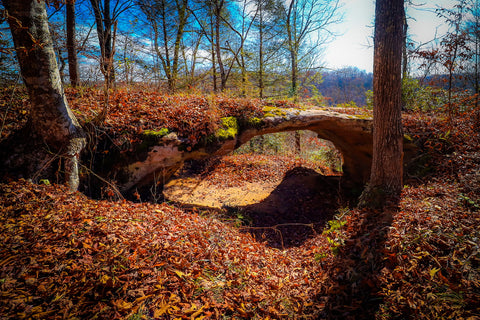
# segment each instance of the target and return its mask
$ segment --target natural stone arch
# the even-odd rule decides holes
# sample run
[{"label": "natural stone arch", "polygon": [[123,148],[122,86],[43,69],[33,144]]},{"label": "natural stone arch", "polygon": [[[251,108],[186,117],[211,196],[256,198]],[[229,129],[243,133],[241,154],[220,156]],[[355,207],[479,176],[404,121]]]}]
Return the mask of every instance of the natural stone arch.
[{"label": "natural stone arch", "polygon": [[209,157],[226,155],[249,141],[253,137],[270,133],[301,130],[309,130],[317,133],[319,138],[331,141],[341,153],[343,158],[343,169],[345,180],[355,185],[363,185],[369,177],[372,154],[372,121],[370,117],[348,115],[321,109],[279,109],[262,119],[257,119],[246,124],[233,136],[221,141],[215,140],[200,148],[189,151],[182,144],[182,140],[173,133],[162,137],[156,145],[150,147],[146,156],[140,161],[135,161],[121,167],[115,175],[123,178],[119,183],[120,189],[125,192],[135,187],[152,183],[160,174],[165,183],[181,165],[184,161],[194,159],[204,159]]},{"label": "natural stone arch", "polygon": [[302,130],[309,130],[317,133],[318,137],[325,140],[331,141],[340,152],[343,158],[343,170],[345,178],[355,184],[364,184],[369,179],[372,154],[372,119],[368,117],[355,116],[317,109],[303,110],[286,110],[285,115],[265,118],[263,127],[257,128],[250,128],[241,132],[237,140],[237,147],[248,142],[251,139],[256,136],[272,133]]},{"label": "natural stone arch", "polygon": [[278,132],[253,137],[248,142],[243,144],[233,152],[238,155],[249,153],[268,155],[292,157],[317,162],[322,166],[330,168],[330,174],[326,171],[324,173],[328,175],[332,174],[338,176],[342,176],[343,158],[342,154],[331,141],[320,138],[316,132],[302,129],[302,130]]}]

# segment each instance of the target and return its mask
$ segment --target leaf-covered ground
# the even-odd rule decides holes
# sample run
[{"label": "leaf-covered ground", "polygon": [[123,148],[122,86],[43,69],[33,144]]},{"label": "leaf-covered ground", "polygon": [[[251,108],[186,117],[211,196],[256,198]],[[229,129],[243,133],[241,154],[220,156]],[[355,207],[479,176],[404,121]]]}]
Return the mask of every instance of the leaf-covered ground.
[{"label": "leaf-covered ground", "polygon": [[283,249],[287,247],[299,246],[314,235],[322,232],[328,220],[332,219],[340,201],[337,192],[340,177],[320,163],[290,156],[278,156],[247,153],[247,154],[233,155],[212,159],[205,164],[193,163],[181,170],[164,188],[165,198],[182,207],[204,207],[221,209],[218,218],[232,222],[245,232],[249,232],[262,242],[266,242],[269,246]]},{"label": "leaf-covered ground", "polygon": [[[259,241],[233,223],[225,223],[217,213],[198,209],[182,210],[167,204],[156,204],[91,200],[79,193],[70,193],[61,186],[36,185],[23,180],[0,183],[0,319],[311,319],[480,319],[480,118],[478,112],[468,112],[449,122],[438,115],[414,114],[405,115],[404,125],[408,134],[422,151],[408,170],[408,177],[399,207],[380,212],[340,207],[322,232],[316,232],[299,244],[283,250],[274,248],[265,241]],[[5,114],[2,130],[2,138],[18,126],[22,117]],[[15,110],[24,115],[21,102],[3,102],[2,109]],[[214,179],[228,183],[229,168],[219,168]],[[84,91],[76,104],[94,104],[95,99],[82,99],[91,91]],[[246,178],[257,182],[256,170],[249,170]],[[122,126],[120,112],[114,122]],[[131,93],[141,101],[146,95]],[[235,109],[235,104],[228,100],[227,105]],[[258,169],[258,175],[269,173]],[[130,103],[121,106],[129,110]]]},{"label": "leaf-covered ground", "polygon": [[1,185],[1,220],[0,227],[3,240],[0,246],[1,285],[0,314],[6,319],[31,318],[125,318],[142,315],[148,318],[245,318],[286,317],[293,318],[295,314],[314,314],[320,307],[311,299],[324,288],[325,274],[320,264],[315,261],[315,253],[325,251],[318,239],[308,245],[308,249],[284,251],[269,248],[248,235],[226,225],[212,217],[205,217],[198,213],[187,213],[166,205],[136,204],[125,202],[92,201],[79,194],[69,194],[64,188],[57,186],[39,186],[23,181]]}]

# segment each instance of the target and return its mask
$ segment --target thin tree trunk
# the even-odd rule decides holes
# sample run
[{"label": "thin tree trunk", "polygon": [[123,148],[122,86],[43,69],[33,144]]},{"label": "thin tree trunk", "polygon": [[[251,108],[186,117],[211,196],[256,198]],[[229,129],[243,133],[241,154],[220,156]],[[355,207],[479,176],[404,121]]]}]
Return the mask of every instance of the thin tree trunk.
[{"label": "thin tree trunk", "polygon": [[103,18],[104,22],[105,42],[104,44],[105,48],[105,59],[104,63],[105,63],[106,76],[106,80],[109,85],[115,81],[115,77],[113,65],[113,49],[112,38],[113,40],[112,29],[113,23],[111,18],[110,9],[110,0],[104,0],[104,9]]},{"label": "thin tree trunk", "polygon": [[220,44],[220,26],[221,14],[224,3],[224,0],[216,0],[214,9],[215,13],[215,44],[216,56],[220,72],[220,90],[223,91],[226,89],[227,76],[226,75],[225,69],[221,55]]},{"label": "thin tree trunk", "polygon": [[297,58],[296,51],[292,49],[291,54],[291,65],[292,63],[291,72],[291,96],[295,98],[297,97],[298,91],[298,79],[297,68],[298,70],[297,62]]},{"label": "thin tree trunk", "polygon": [[101,54],[100,60],[101,58],[100,66],[106,82],[108,87],[115,80],[113,64],[112,32],[112,26],[113,26],[110,14],[110,0],[104,0],[104,7],[103,13],[101,10],[99,0],[90,0],[94,13],[96,25],[97,33]]},{"label": "thin tree trunk", "polygon": [[129,39],[128,34],[125,38],[124,42],[123,55],[123,64],[124,68],[125,84],[128,86],[130,84],[130,80],[129,76],[130,70],[129,72],[130,66],[129,67],[130,61],[129,63],[127,55],[128,41]]},{"label": "thin tree trunk", "polygon": [[[448,91],[447,89],[448,109],[449,121],[451,122],[453,118],[454,108],[452,101],[453,82],[455,67],[456,57],[457,59],[458,46],[455,42],[454,47],[453,54],[450,56],[448,70]],[[458,30],[457,33],[458,35]]]},{"label": "thin tree trunk", "polygon": [[180,47],[188,17],[187,12],[187,6],[188,4],[186,0],[182,0],[181,4],[177,4],[178,8],[179,22],[175,40],[174,47],[174,54],[172,68],[172,76],[173,82],[172,80],[173,85],[171,89],[174,91],[176,90],[176,84],[178,76],[179,61],[180,55]]},{"label": "thin tree trunk", "polygon": [[302,151],[301,146],[301,132],[297,130],[297,131],[294,132],[295,144],[295,155],[301,156]]},{"label": "thin tree trunk", "polygon": [[210,16],[210,21],[211,41],[211,51],[212,69],[213,87],[213,91],[216,92],[218,91],[217,82],[216,60],[216,54],[215,56],[216,47],[214,39],[214,32],[213,15],[214,17],[213,12]]},{"label": "thin tree trunk", "polygon": [[[195,84],[195,70],[196,64],[197,54],[200,44],[202,36],[201,34],[198,39],[195,43],[192,49],[192,52],[191,59],[187,58],[185,45],[182,46],[182,51],[183,59],[185,66],[185,77],[187,82],[187,86],[192,88]],[[191,64],[190,71],[188,67],[189,61],[190,59],[190,66]]]},{"label": "thin tree trunk", "polygon": [[373,151],[372,167],[369,185],[361,196],[360,205],[374,207],[383,207],[387,199],[398,199],[403,187],[403,132],[401,118],[401,73],[402,41],[404,9],[404,0],[376,0],[376,13],[374,47],[374,86]]},{"label": "thin tree trunk", "polygon": [[69,185],[72,190],[77,189],[79,183],[78,168],[79,157],[85,143],[84,134],[74,115],[69,108],[60,80],[60,76],[48,27],[48,21],[45,6],[45,1],[35,0],[24,1],[4,0],[3,3],[8,13],[10,27],[22,75],[27,88],[32,105],[29,122],[26,128],[27,135],[25,140],[21,143],[17,140],[22,146],[16,146],[17,152],[21,147],[26,157],[15,158],[22,163],[15,163],[11,158],[5,162],[22,171],[24,176],[41,178],[45,174],[41,172],[47,168],[51,168],[56,158],[63,160],[63,166],[65,182]]},{"label": "thin tree trunk", "polygon": [[259,20],[260,18],[259,29],[259,70],[258,74],[259,78],[259,94],[260,98],[264,98],[264,63],[263,58],[264,60],[263,53],[263,26],[263,3],[261,0],[259,4],[260,5]]},{"label": "thin tree trunk", "polygon": [[479,104],[480,86],[480,26],[480,7],[478,1],[476,1],[471,9],[472,12],[474,12],[473,27],[472,33],[474,49],[474,81],[475,109],[478,109]]},{"label": "thin tree trunk", "polygon": [[69,0],[66,4],[66,16],[67,38],[67,48],[68,58],[69,72],[70,82],[71,86],[75,87],[79,86],[79,71],[77,55],[76,47],[75,26],[75,0]]},{"label": "thin tree trunk", "polygon": [[474,87],[475,93],[474,91],[475,97],[475,109],[477,109],[479,105],[480,84],[480,76],[479,71],[480,73],[479,67],[480,61],[480,39],[478,38],[478,34],[476,35],[475,44],[475,64]]},{"label": "thin tree trunk", "polygon": [[241,84],[242,82],[241,89],[241,96],[246,98],[247,84],[248,79],[245,65],[245,53],[243,47],[242,47],[240,55],[241,65]]},{"label": "thin tree trunk", "polygon": [[288,45],[288,49],[290,54],[291,70],[291,81],[290,96],[296,98],[298,89],[297,87],[298,79],[297,68],[298,70],[297,59],[298,49],[296,35],[296,23],[295,4],[295,0],[292,0],[289,6],[287,17],[287,27]]},{"label": "thin tree trunk", "polygon": [[169,37],[167,29],[167,17],[165,7],[166,5],[165,0],[160,1],[161,17],[161,22],[163,41],[163,56],[161,56],[162,61],[165,74],[167,78],[168,87],[169,91],[173,92],[175,87],[174,80],[172,77],[171,62],[169,49],[168,44],[168,37]]}]

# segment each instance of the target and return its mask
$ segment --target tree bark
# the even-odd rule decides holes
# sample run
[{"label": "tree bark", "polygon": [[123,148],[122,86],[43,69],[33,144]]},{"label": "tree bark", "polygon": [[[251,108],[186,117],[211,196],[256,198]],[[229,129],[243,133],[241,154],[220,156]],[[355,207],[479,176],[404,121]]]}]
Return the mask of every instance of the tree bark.
[{"label": "tree bark", "polygon": [[259,25],[258,29],[259,39],[258,53],[259,59],[258,81],[259,81],[258,85],[259,89],[259,96],[262,100],[264,96],[264,69],[263,44],[264,38],[263,13],[263,2],[259,0],[258,6],[259,4]]},{"label": "tree bark", "polygon": [[287,26],[288,46],[288,50],[290,55],[291,71],[291,81],[290,96],[294,97],[296,101],[298,91],[297,85],[298,81],[298,77],[297,72],[298,70],[297,59],[298,50],[296,28],[296,13],[295,0],[292,0],[290,3],[287,16]]},{"label": "tree bark", "polygon": [[403,187],[403,132],[401,118],[401,72],[404,5],[404,0],[376,0],[376,12],[374,46],[374,91],[373,142],[373,155],[370,182],[361,197],[360,206],[383,207],[387,200],[398,199]]},{"label": "tree bark", "polygon": [[[30,119],[23,133],[23,141],[13,139],[14,152],[2,156],[6,168],[2,167],[3,171],[13,167],[12,172],[21,172],[19,176],[40,178],[47,176],[55,159],[59,159],[63,166],[65,181],[73,191],[78,188],[79,180],[78,174],[79,156],[85,144],[84,133],[68,105],[61,82],[51,37],[49,32],[45,1],[41,0],[2,0],[8,15],[8,19],[22,76],[28,91],[31,103]],[[16,138],[22,137],[20,133]]]},{"label": "tree bark", "polygon": [[79,86],[79,77],[78,58],[77,60],[75,29],[75,0],[70,0],[66,2],[66,17],[67,37],[66,44],[67,48],[68,58],[69,71],[70,83],[73,87]]},{"label": "tree bark", "polygon": [[215,46],[216,56],[219,68],[220,74],[220,91],[224,91],[226,88],[227,77],[226,73],[221,54],[220,41],[220,25],[221,15],[224,4],[224,0],[215,0],[214,4],[215,28]]},{"label": "tree bark", "polygon": [[100,61],[101,70],[104,75],[105,80],[108,85],[112,84],[115,80],[115,74],[113,62],[112,28],[113,25],[110,12],[110,0],[104,0],[104,5],[103,12],[101,11],[99,0],[90,0],[94,13],[99,44],[101,53]]},{"label": "tree bark", "polygon": [[215,93],[218,92],[217,79],[216,61],[216,57],[215,53],[216,51],[216,47],[214,38],[215,36],[213,18],[214,14],[212,9],[210,16],[210,23],[211,43],[211,54],[212,68],[212,72],[213,90]]}]

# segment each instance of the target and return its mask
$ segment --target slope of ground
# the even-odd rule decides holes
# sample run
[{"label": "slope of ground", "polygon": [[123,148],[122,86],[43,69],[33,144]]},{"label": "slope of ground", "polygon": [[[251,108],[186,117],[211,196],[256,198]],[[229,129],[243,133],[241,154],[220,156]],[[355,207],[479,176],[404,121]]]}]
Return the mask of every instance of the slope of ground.
[{"label": "slope of ground", "polygon": [[[277,225],[287,212],[277,215],[269,221],[253,214],[253,224],[241,225],[241,217],[226,222],[223,214],[198,208],[181,209],[165,204],[142,204],[123,201],[95,201],[56,185],[36,185],[22,180],[0,183],[0,319],[325,319],[480,319],[480,117],[478,112],[467,112],[450,121],[438,115],[413,114],[405,116],[404,124],[408,134],[423,151],[412,167],[398,208],[390,208],[382,212],[338,207],[321,232],[321,226],[304,239],[279,250],[266,230],[283,233]],[[231,172],[219,170],[218,181],[228,182]],[[8,122],[2,129],[2,136],[15,125]],[[290,183],[287,174],[283,179],[287,191]],[[256,234],[256,229],[267,235],[264,240]],[[301,176],[305,171],[294,169],[293,175]],[[268,198],[253,205],[269,204]],[[245,178],[258,182],[261,178]]]}]

